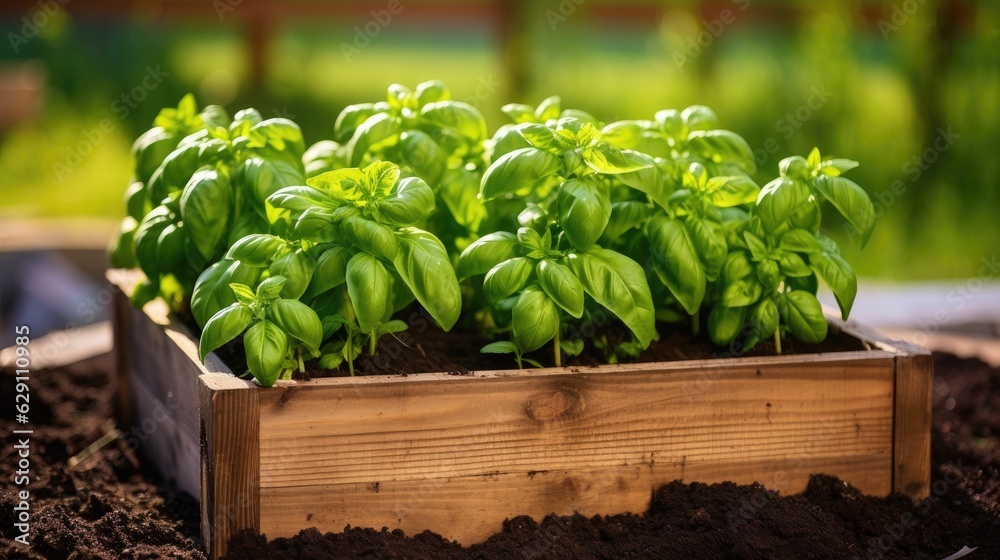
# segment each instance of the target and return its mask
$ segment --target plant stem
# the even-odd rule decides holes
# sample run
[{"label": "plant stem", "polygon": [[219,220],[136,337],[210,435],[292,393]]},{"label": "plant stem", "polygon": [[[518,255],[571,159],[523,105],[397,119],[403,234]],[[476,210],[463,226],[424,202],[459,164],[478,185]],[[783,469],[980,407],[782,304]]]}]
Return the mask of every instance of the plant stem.
[{"label": "plant stem", "polygon": [[776,350],[776,355],[781,355],[782,351],[780,333],[780,329],[776,329],[774,334],[774,338]]},{"label": "plant stem", "polygon": [[691,320],[693,335],[697,336],[700,331],[700,319],[699,312],[696,311],[695,313],[691,315]]},{"label": "plant stem", "polygon": [[560,329],[557,327],[554,339],[554,363],[555,367],[561,367],[561,352]]},{"label": "plant stem", "polygon": [[298,364],[300,373],[305,373],[304,366],[304,361],[300,352],[297,357],[298,357]]},{"label": "plant stem", "polygon": [[377,342],[377,338],[374,332],[370,333],[369,355],[374,356],[376,351]]},{"label": "plant stem", "polygon": [[350,376],[354,377],[353,357],[353,332],[352,327],[354,322],[356,321],[352,304],[348,293],[346,287],[343,289],[343,294],[345,305],[345,313],[347,321],[347,340],[346,342],[347,354]]}]

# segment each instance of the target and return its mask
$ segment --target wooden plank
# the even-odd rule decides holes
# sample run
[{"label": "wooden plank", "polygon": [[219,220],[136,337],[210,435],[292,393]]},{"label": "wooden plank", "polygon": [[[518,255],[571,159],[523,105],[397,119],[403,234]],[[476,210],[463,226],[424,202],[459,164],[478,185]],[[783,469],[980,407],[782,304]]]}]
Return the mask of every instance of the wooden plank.
[{"label": "wooden plank", "polygon": [[259,399],[260,391],[251,389],[243,382],[227,374],[208,374],[200,379],[201,428],[202,520],[202,534],[210,558],[219,558],[224,555],[230,538],[241,529],[260,531],[259,453],[259,430],[260,426]]},{"label": "wooden plank", "polygon": [[893,491],[904,494],[915,500],[926,498],[930,495],[931,432],[932,414],[933,360],[930,352],[918,346],[910,344],[901,348],[902,353],[896,357],[895,368],[894,468],[893,477]]},{"label": "wooden plank", "polygon": [[654,487],[675,480],[758,482],[785,493],[804,491],[810,473],[836,474],[869,494],[886,495],[892,490],[894,368],[892,354],[879,352],[811,356],[807,365],[791,363],[747,365],[747,360],[727,360],[711,368],[687,364],[608,371],[514,374],[508,376],[432,378],[411,376],[380,384],[361,379],[333,386],[317,384],[260,391],[260,530],[272,537],[293,535],[304,526],[315,525],[322,531],[339,531],[347,524],[402,529],[411,534],[427,528],[466,544],[478,542],[499,530],[504,518],[521,514],[644,512]]},{"label": "wooden plank", "polygon": [[108,284],[112,295],[111,319],[113,331],[113,339],[115,359],[115,370],[114,374],[117,382],[115,414],[119,425],[124,426],[133,425],[135,416],[134,403],[130,370],[130,355],[131,349],[130,336],[131,328],[130,321],[130,303],[120,287],[109,280]]}]

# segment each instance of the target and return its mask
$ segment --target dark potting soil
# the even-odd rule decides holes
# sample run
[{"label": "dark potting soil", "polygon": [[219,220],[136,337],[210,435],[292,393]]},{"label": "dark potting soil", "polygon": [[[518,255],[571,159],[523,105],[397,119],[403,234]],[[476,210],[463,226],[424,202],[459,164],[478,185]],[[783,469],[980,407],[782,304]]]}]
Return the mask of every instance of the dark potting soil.
[{"label": "dark potting soil", "polygon": [[[494,340],[485,337],[475,329],[459,325],[445,333],[419,306],[403,313],[409,326],[406,331],[380,338],[375,355],[369,355],[367,345],[354,364],[354,375],[393,375],[435,372],[446,372],[460,375],[475,371],[515,369],[516,363],[511,355],[483,354],[480,349]],[[723,348],[716,347],[704,332],[693,336],[687,324],[658,323],[659,337],[638,358],[618,357],[618,362],[650,362],[721,358],[741,356],[775,356],[774,340],[765,340],[744,354],[739,347]],[[566,338],[584,338],[587,342],[580,356],[564,356],[562,365],[573,367],[592,367],[610,362],[609,356],[594,345],[594,340],[605,340],[610,348],[632,337],[624,326],[614,321],[600,327],[584,326],[580,332],[571,334]],[[808,344],[787,336],[782,342],[783,354],[798,354],[866,350],[865,346],[856,338],[831,329],[827,338],[819,344]],[[241,342],[234,341],[215,352],[236,373],[246,372],[245,354]],[[319,377],[350,376],[346,363],[333,370],[322,369],[316,360],[307,361],[305,372],[294,372],[293,379],[304,380]],[[552,346],[548,344],[543,348],[525,355],[547,366],[553,365]],[[193,333],[199,331],[193,320],[186,320]]]},{"label": "dark potting soil", "polygon": [[[1000,372],[979,361],[935,354],[932,497],[916,505],[899,495],[883,499],[865,496],[834,478],[817,475],[804,495],[781,497],[757,485],[669,483],[655,492],[649,511],[641,514],[602,517],[552,516],[537,521],[522,516],[506,522],[503,531],[480,545],[464,548],[427,532],[413,536],[370,528],[351,528],[335,535],[306,528],[295,537],[272,539],[243,533],[230,542],[230,559],[420,558],[493,559],[528,558],[691,558],[719,559],[890,558],[942,559],[966,546],[978,547],[969,560],[1000,558]],[[0,559],[204,559],[198,532],[199,516],[196,501],[160,485],[150,469],[136,458],[129,438],[115,440],[78,465],[69,468],[67,461],[107,432],[115,393],[108,357],[32,375],[32,417],[31,547],[14,542],[14,486],[11,476],[0,478]],[[5,435],[18,428],[10,404],[0,407],[0,429]],[[8,443],[0,451],[0,464],[7,473],[17,453]],[[13,395],[13,379],[6,375],[0,378],[0,395]]]}]

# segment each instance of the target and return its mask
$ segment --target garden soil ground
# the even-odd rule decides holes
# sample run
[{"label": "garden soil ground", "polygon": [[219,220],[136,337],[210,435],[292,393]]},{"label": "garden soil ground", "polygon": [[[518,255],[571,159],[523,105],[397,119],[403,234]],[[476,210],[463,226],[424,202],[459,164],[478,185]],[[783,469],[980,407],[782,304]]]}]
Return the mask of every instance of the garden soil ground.
[{"label": "garden soil ground", "polygon": [[[758,486],[714,485],[671,483],[657,490],[648,513],[601,518],[553,517],[537,520],[521,517],[509,520],[503,531],[481,545],[466,549],[428,533],[411,536],[369,528],[352,528],[341,534],[323,534],[307,528],[294,538],[274,540],[243,534],[231,543],[231,558],[252,559],[386,558],[784,558],[943,558],[967,546],[979,548],[966,559],[1000,559],[1000,371],[975,360],[936,354],[934,391],[933,498],[915,505],[898,496],[881,499],[864,496],[836,479],[816,475],[806,494],[784,498]],[[33,374],[31,410],[34,424],[31,495],[31,548],[14,543],[12,467],[16,457],[9,434],[13,431],[12,379],[5,376],[0,383],[5,402],[0,411],[0,430],[6,437],[0,456],[0,559],[204,559],[198,534],[197,502],[160,486],[151,471],[136,458],[125,439],[116,440],[76,466],[69,467],[67,461],[108,431],[114,401],[109,356],[67,367]]]}]

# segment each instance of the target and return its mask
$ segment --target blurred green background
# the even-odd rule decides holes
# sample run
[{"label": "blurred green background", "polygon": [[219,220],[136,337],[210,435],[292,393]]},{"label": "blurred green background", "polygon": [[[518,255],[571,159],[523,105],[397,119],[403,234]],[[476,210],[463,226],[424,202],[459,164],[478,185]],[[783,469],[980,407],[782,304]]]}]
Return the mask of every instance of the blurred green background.
[{"label": "blurred green background", "polygon": [[994,254],[1000,242],[1000,198],[995,179],[1000,173],[1000,4],[994,1],[895,0],[828,3],[782,0],[660,2],[584,0],[473,2],[386,0],[372,2],[215,0],[159,2],[40,0],[5,0],[0,12],[0,219],[57,216],[122,216],[121,197],[129,177],[131,140],[149,127],[157,111],[191,90],[201,105],[218,102],[231,110],[254,105],[266,116],[288,116],[300,123],[310,143],[330,136],[336,115],[346,104],[383,99],[386,85],[441,78],[456,97],[479,106],[493,129],[505,122],[498,108],[511,100],[534,104],[550,94],[561,94],[564,106],[588,110],[604,120],[651,117],[656,110],[699,103],[715,108],[724,127],[737,131],[757,150],[761,184],[776,176],[779,159],[819,146],[823,154],[856,159],[863,164],[851,177],[867,189],[882,214],[867,248],[860,250],[830,216],[831,233],[846,245],[845,253],[864,277],[897,280],[968,277],[978,274],[983,257]]}]

